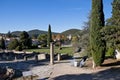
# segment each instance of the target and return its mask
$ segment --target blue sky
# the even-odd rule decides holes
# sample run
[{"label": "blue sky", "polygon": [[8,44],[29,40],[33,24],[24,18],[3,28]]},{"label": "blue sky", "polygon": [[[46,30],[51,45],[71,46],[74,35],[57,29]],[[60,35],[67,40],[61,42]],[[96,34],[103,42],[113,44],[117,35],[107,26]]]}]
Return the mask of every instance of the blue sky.
[{"label": "blue sky", "polygon": [[[81,29],[84,24],[83,24],[86,20],[87,22],[87,17],[91,9],[91,0],[0,0],[0,33],[6,33],[9,31],[28,31],[34,29],[44,30],[47,31],[48,29],[48,25],[51,24],[52,30],[54,32],[61,32],[72,28]],[[104,9],[105,17],[106,19],[110,17],[111,15],[111,8],[112,8],[111,4],[112,0],[103,0],[104,2]]]}]

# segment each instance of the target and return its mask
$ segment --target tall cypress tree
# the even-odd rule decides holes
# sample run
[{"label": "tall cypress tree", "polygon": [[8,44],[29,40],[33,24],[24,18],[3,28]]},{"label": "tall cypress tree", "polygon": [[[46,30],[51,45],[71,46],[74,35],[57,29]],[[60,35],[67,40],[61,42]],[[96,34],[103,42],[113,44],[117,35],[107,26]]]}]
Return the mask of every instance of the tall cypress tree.
[{"label": "tall cypress tree", "polygon": [[120,26],[120,0],[114,0],[112,4],[112,25],[116,26]]},{"label": "tall cypress tree", "polygon": [[102,40],[102,37],[100,31],[102,28],[103,26],[104,28],[104,18],[103,5],[103,1],[101,0],[92,0],[92,10],[91,19],[90,34],[90,43],[91,51],[93,59],[93,64],[94,62],[93,67],[100,66],[104,60],[105,54],[105,42],[106,41]]},{"label": "tall cypress tree", "polygon": [[52,42],[52,34],[51,29],[51,25],[49,23],[48,29],[48,33],[47,42],[48,48],[50,46],[50,42]]}]

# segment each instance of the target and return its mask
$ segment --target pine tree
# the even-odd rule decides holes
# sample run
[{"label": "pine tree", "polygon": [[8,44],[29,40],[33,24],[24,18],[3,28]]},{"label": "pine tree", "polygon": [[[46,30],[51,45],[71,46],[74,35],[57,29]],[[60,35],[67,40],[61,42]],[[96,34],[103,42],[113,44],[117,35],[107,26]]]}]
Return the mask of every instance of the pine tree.
[{"label": "pine tree", "polygon": [[102,28],[103,26],[104,28],[104,18],[103,5],[103,1],[101,0],[92,0],[92,10],[91,19],[90,34],[90,43],[91,51],[93,59],[93,67],[100,66],[104,60],[105,54],[105,42],[106,41],[102,40],[101,36],[102,38],[100,31]]},{"label": "pine tree", "polygon": [[114,0],[112,4],[112,24],[115,26],[120,26],[120,0]]},{"label": "pine tree", "polygon": [[52,34],[51,29],[51,25],[49,23],[48,31],[47,44],[49,48],[50,46],[50,42],[52,42]]},{"label": "pine tree", "polygon": [[23,49],[31,48],[32,42],[31,38],[30,38],[28,33],[25,31],[23,31],[20,35],[20,44],[21,44]]},{"label": "pine tree", "polygon": [[18,46],[19,46],[19,43],[17,39],[15,39],[13,40],[9,43],[7,47],[8,47],[9,50],[13,50],[14,49]]}]

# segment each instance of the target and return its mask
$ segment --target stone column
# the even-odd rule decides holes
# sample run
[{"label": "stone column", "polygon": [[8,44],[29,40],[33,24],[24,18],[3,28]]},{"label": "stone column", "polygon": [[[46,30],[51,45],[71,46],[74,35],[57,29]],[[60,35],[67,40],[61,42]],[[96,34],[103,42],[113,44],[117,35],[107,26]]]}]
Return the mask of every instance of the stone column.
[{"label": "stone column", "polygon": [[52,42],[50,44],[50,64],[53,65],[54,63],[54,46]]},{"label": "stone column", "polygon": [[60,61],[60,56],[61,58],[60,53],[58,53],[57,56],[58,57],[57,60]]},{"label": "stone column", "polygon": [[24,60],[27,61],[27,56],[25,52],[24,53]]},{"label": "stone column", "polygon": [[15,54],[15,61],[17,61],[17,58]]},{"label": "stone column", "polygon": [[35,58],[35,60],[38,61],[38,55],[36,53]]}]

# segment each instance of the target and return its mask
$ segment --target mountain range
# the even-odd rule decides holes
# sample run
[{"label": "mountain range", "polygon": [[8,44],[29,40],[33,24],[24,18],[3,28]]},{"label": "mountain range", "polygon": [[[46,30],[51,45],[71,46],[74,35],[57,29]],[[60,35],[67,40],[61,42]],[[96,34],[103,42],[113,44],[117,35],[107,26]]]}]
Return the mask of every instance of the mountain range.
[{"label": "mountain range", "polygon": [[[76,29],[70,29],[65,31],[64,31],[60,33],[55,32],[51,32],[54,34],[58,34],[69,35],[69,34],[73,35],[78,32],[82,30]],[[40,30],[36,29],[28,31],[27,31],[30,36],[36,35],[36,36],[40,34],[47,34],[47,31]],[[19,36],[22,31],[15,31],[11,32],[12,34],[13,35]]]},{"label": "mountain range", "polygon": [[[30,36],[42,34],[46,34],[48,32],[46,31],[35,29],[33,30],[27,31]],[[19,36],[22,31],[15,31],[11,32],[12,34],[13,35]]]}]

